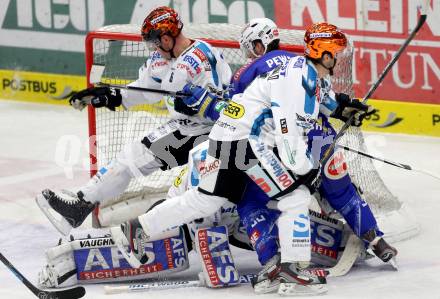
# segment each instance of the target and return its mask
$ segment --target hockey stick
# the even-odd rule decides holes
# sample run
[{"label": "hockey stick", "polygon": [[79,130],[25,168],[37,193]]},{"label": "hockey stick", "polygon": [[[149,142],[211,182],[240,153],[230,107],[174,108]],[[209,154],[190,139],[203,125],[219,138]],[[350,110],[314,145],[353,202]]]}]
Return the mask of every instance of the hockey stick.
[{"label": "hockey stick", "polygon": [[30,290],[39,298],[44,299],[74,299],[83,297],[85,295],[85,291],[84,287],[77,287],[65,290],[55,291],[45,291],[40,289],[36,287],[23,276],[4,256],[1,252],[0,254],[0,259],[17,278]]},{"label": "hockey stick", "polygon": [[[416,26],[401,46],[390,62],[386,66],[375,83],[371,87],[367,93],[363,98],[362,103],[365,104],[382,82],[390,70],[394,65],[404,51],[420,29],[426,21],[429,4],[430,0],[423,0],[420,10],[421,14],[419,18]],[[354,114],[349,117],[349,118],[344,124],[339,131],[332,143],[326,151],[320,161],[321,165],[325,164],[330,157],[336,145],[336,142],[344,135],[346,131],[351,125],[354,119]]]},{"label": "hockey stick", "polygon": [[156,282],[141,284],[133,284],[117,286],[112,286],[108,285],[104,286],[105,294],[113,294],[126,293],[147,291],[156,290],[166,290],[180,288],[195,287],[199,287],[203,284],[198,280],[182,280],[180,281],[164,281]]},{"label": "hockey stick", "polygon": [[373,156],[367,153],[342,145],[336,145],[336,147],[344,149],[344,150],[359,154],[360,155],[388,164],[393,166],[407,170],[415,171],[432,177],[436,179],[440,180],[440,175],[435,174],[427,171],[414,168],[409,165],[401,163],[395,162],[385,159]]},{"label": "hockey stick", "polygon": [[[169,281],[161,281],[142,284],[136,284],[122,285],[118,286],[108,285],[104,286],[104,290],[106,294],[112,294],[133,292],[137,292],[157,290],[165,290],[181,288],[194,287],[200,287],[205,286],[202,278],[198,280],[191,280]],[[245,275],[240,275],[240,284],[246,284],[251,282],[251,279],[256,276],[253,274],[249,274]]]},{"label": "hockey stick", "polygon": [[[110,285],[103,286],[106,294],[114,294],[160,290],[164,290],[193,287],[202,287],[205,285],[201,279],[198,280],[163,281],[140,284],[116,285],[118,286]],[[348,273],[360,255],[363,249],[363,243],[356,235],[351,234],[347,242],[343,253],[336,265],[330,268],[322,268],[310,269],[311,271],[318,272],[322,275],[330,277],[335,277],[342,276]],[[246,284],[251,283],[251,279],[257,275],[254,274],[240,275],[240,284]]]},{"label": "hockey stick", "polygon": [[112,88],[131,90],[142,92],[148,92],[159,93],[165,95],[173,96],[174,97],[179,96],[183,97],[190,96],[192,95],[180,92],[175,92],[164,90],[148,88],[139,87],[124,85],[114,84],[110,84],[101,82],[103,74],[105,69],[105,65],[93,64],[90,73],[89,80],[92,84],[100,86],[104,86]]},{"label": "hockey stick", "polygon": [[345,249],[342,255],[336,265],[331,268],[327,268],[328,273],[327,276],[330,277],[335,277],[342,276],[348,273],[354,264],[361,253],[363,249],[363,243],[356,235],[352,233],[349,237],[346,244]]}]

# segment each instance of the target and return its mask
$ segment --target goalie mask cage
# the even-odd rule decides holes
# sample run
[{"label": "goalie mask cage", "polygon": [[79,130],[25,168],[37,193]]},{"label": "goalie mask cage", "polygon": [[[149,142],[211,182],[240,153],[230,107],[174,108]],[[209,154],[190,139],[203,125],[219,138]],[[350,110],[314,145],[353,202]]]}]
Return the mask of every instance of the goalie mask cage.
[{"label": "goalie mask cage", "polygon": [[[122,109],[112,112],[105,108],[98,109],[88,106],[89,125],[91,175],[95,174],[100,167],[106,166],[123,148],[125,144],[140,140],[155,128],[169,119],[166,106],[163,101],[157,104],[136,106],[127,111]],[[92,64],[106,65],[101,82],[112,84],[127,84],[137,79],[139,67],[145,62],[150,53],[139,33],[140,25],[111,25],[89,33],[86,39],[86,66],[88,87],[92,85],[89,80]],[[390,192],[380,177],[371,160],[349,152],[344,152],[353,182],[363,191],[362,197],[369,204],[376,216],[380,227],[391,241],[402,240],[416,235],[419,229],[415,220],[404,204]],[[117,198],[109,199],[100,205],[100,210],[110,208],[117,213],[117,206],[127,206],[134,202],[148,201],[164,198],[180,169],[178,168],[168,171],[157,171],[146,177],[141,176],[133,179],[124,193]],[[220,50],[234,71],[247,62],[237,42],[242,26],[229,24],[190,24],[185,26],[183,32],[187,37],[203,39]],[[332,80],[335,91],[353,95],[352,82],[352,70],[353,48],[349,47],[339,60]],[[280,29],[281,49],[303,54],[303,31]],[[344,145],[366,151],[364,139],[359,129],[351,128],[339,142]],[[94,214],[94,226],[114,225],[111,219],[104,219],[97,208]],[[343,123],[333,120],[332,124],[337,128]]]}]

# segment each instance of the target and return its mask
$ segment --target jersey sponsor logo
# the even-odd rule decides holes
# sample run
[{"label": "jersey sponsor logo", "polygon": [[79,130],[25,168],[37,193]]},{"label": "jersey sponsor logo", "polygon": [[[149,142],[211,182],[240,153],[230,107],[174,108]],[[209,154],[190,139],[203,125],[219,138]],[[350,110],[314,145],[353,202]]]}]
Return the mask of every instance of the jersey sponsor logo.
[{"label": "jersey sponsor logo", "polygon": [[195,55],[199,58],[202,62],[207,61],[207,58],[205,54],[198,48],[194,48],[193,53]]},{"label": "jersey sponsor logo", "polygon": [[275,66],[286,64],[290,59],[290,57],[285,55],[279,55],[277,56],[276,56],[267,60],[266,59],[266,64],[267,64],[269,68],[273,68]]},{"label": "jersey sponsor logo", "polygon": [[261,234],[258,229],[254,229],[251,234],[250,237],[250,241],[252,245],[252,247],[256,248],[255,247],[256,243],[260,237],[261,235]]},{"label": "jersey sponsor logo", "polygon": [[237,206],[234,204],[233,204],[230,206],[225,207],[225,205],[221,207],[220,211],[221,211],[222,214],[229,214],[225,217],[238,217],[237,210]]},{"label": "jersey sponsor logo", "polygon": [[332,180],[337,180],[342,178],[347,175],[348,171],[348,167],[346,162],[342,151],[337,151],[332,155],[331,159],[329,159],[325,165],[324,170],[326,177]]},{"label": "jersey sponsor logo", "polygon": [[151,66],[153,69],[155,68],[164,67],[162,66],[167,66],[168,64],[168,62],[164,60],[158,60],[154,61],[151,65]]},{"label": "jersey sponsor logo", "polygon": [[[188,75],[192,78],[194,78],[195,74],[192,70],[191,67],[186,64],[180,63],[178,63],[176,67],[179,69],[182,69],[186,71]],[[171,76],[170,78],[170,84],[172,81]]]},{"label": "jersey sponsor logo", "polygon": [[260,165],[256,165],[245,171],[248,176],[270,197],[274,196],[280,192],[280,190],[272,181],[269,177],[262,169]]},{"label": "jersey sponsor logo", "polygon": [[251,175],[251,179],[266,193],[270,193],[272,190],[272,189],[269,184],[268,184],[264,178],[256,178],[255,176]]},{"label": "jersey sponsor logo", "polygon": [[253,64],[253,61],[251,61],[241,67],[237,70],[233,77],[234,81],[238,81],[240,77],[247,68],[252,64]]},{"label": "jersey sponsor logo", "polygon": [[220,164],[220,160],[219,159],[215,159],[213,162],[207,163],[205,162],[201,163],[199,169],[200,175],[205,175],[215,171],[219,169]]},{"label": "jersey sponsor logo", "polygon": [[193,57],[189,55],[186,55],[183,59],[183,61],[188,63],[196,72],[196,74],[200,74],[201,72],[201,70],[199,62]]},{"label": "jersey sponsor logo", "polygon": [[255,145],[257,157],[264,167],[275,180],[277,184],[283,191],[292,185],[294,181],[286,169],[272,151],[268,150],[263,143],[260,142]]},{"label": "jersey sponsor logo", "polygon": [[234,119],[238,119],[242,117],[245,113],[245,111],[244,106],[235,102],[231,101],[230,101],[228,106],[223,110],[223,114],[229,117]]},{"label": "jersey sponsor logo", "polygon": [[188,167],[184,167],[180,172],[178,176],[175,179],[173,183],[173,184],[175,187],[179,187],[180,186],[182,182],[184,177],[188,170]]},{"label": "jersey sponsor logo", "polygon": [[228,104],[227,102],[222,101],[217,103],[216,104],[214,108],[214,110],[220,113]]},{"label": "jersey sponsor logo", "polygon": [[281,118],[283,119],[280,119],[280,123],[282,135],[283,134],[289,133],[288,132],[287,122],[285,118]]},{"label": "jersey sponsor logo", "polygon": [[233,132],[235,132],[236,128],[235,126],[231,125],[226,122],[225,122],[218,120],[217,120],[215,124],[216,125],[222,128],[229,130]]},{"label": "jersey sponsor logo", "polygon": [[310,228],[309,230],[310,223],[309,216],[304,214],[300,214],[295,218],[294,223],[293,238],[309,238],[310,234]]}]

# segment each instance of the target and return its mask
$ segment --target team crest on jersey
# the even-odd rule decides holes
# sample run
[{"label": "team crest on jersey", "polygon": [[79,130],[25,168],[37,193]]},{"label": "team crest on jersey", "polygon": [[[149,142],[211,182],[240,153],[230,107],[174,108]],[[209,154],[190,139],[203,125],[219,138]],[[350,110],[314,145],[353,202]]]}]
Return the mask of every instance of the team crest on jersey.
[{"label": "team crest on jersey", "polygon": [[342,151],[337,151],[332,155],[331,159],[329,159],[325,165],[324,170],[326,177],[333,180],[337,180],[342,178],[347,175],[348,171],[348,167],[346,162]]},{"label": "team crest on jersey", "polygon": [[303,57],[298,57],[293,66],[293,68],[302,68],[303,66],[303,64],[305,60]]},{"label": "team crest on jersey", "polygon": [[297,118],[296,120],[296,124],[301,127],[306,129],[310,129],[313,127],[316,122],[316,120],[312,118],[312,116],[308,114],[306,114],[303,116],[296,113]]},{"label": "team crest on jersey", "polygon": [[231,101],[230,101],[228,106],[223,110],[223,114],[229,117],[234,119],[238,119],[242,117],[245,113],[245,111],[244,106],[235,102]]}]

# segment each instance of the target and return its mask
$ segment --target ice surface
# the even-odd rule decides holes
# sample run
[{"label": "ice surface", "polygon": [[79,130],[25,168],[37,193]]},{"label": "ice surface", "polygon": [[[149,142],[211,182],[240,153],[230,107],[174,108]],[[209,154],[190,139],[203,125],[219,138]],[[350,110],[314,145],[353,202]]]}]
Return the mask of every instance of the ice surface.
[{"label": "ice surface", "polygon": [[[58,241],[59,235],[33,202],[35,195],[45,188],[73,188],[86,182],[88,178],[87,133],[87,113],[75,111],[71,108],[5,101],[0,101],[0,251],[28,278],[34,283],[44,260],[44,250]],[[440,298],[440,235],[438,222],[440,207],[440,181],[427,176],[378,163],[379,170],[389,188],[414,212],[421,227],[421,234],[413,239],[397,243],[400,270],[396,272],[390,271],[377,259],[358,265],[344,277],[332,278],[328,281],[329,293],[321,298]],[[401,163],[440,174],[440,139],[405,135],[367,134],[367,141],[371,145],[370,152]],[[219,290],[196,288],[117,295],[105,295],[102,285],[86,286],[86,298],[234,298],[255,297],[251,287],[247,285]],[[0,263],[0,298],[35,298],[4,265]],[[255,254],[240,250],[234,250],[234,258],[242,274],[259,270]],[[176,276],[194,279],[200,267],[191,254],[192,268]],[[262,298],[278,298],[277,294],[259,295]],[[75,144],[78,150],[69,150],[69,144]]]}]

